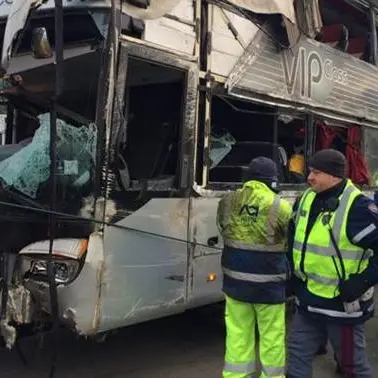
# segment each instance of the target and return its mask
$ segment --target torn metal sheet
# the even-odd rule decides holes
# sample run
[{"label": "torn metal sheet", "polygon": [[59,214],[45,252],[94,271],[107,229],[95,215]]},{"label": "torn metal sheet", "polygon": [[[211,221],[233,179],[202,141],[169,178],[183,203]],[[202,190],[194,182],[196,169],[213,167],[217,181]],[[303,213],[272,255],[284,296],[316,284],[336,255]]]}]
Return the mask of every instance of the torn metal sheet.
[{"label": "torn metal sheet", "polygon": [[5,342],[7,348],[10,349],[14,346],[17,336],[15,325],[30,324],[32,321],[34,306],[31,293],[28,289],[21,285],[10,287],[8,294],[8,298],[5,316],[0,323],[0,332]]},{"label": "torn metal sheet", "polygon": [[304,105],[317,111],[327,111],[346,116],[377,122],[378,118],[378,68],[354,57],[323,44],[302,36],[298,44],[292,49],[281,49],[264,31],[260,30],[250,44],[232,71],[226,83],[229,94],[241,97],[253,99],[255,95],[264,95],[274,99],[289,102],[294,105]]},{"label": "torn metal sheet", "polygon": [[211,45],[210,43],[211,53],[208,57],[208,65],[212,73],[221,75],[227,77],[244,51],[255,35],[259,28],[248,19],[237,14],[224,9],[216,5],[212,5],[210,9],[209,22],[208,28],[211,33]]},{"label": "torn metal sheet", "polygon": [[228,2],[253,12],[263,14],[281,14],[289,20],[294,24],[296,22],[294,4],[294,0],[272,0],[268,1],[264,0],[228,0]]},{"label": "torn metal sheet", "polygon": [[[114,99],[120,83],[116,81],[117,75],[117,63],[118,59],[123,63],[122,59],[119,58],[119,32],[118,28],[114,28],[114,36],[110,32],[107,38],[106,47],[108,54],[106,67],[107,67],[106,77],[104,85],[106,89],[104,93],[104,110],[105,120],[104,124],[105,130],[105,134],[104,149],[109,150],[109,154],[105,154],[102,172],[102,181],[105,198],[109,198],[109,195],[112,189],[112,183],[115,182],[115,175],[110,166],[115,160],[116,153],[115,150],[116,145],[114,139],[114,134],[118,135],[119,127],[121,123],[121,113],[118,103],[114,104]],[[123,102],[123,97],[120,96],[119,101]],[[124,67],[124,71],[127,72],[127,67]]]},{"label": "torn metal sheet", "polygon": [[79,215],[85,218],[97,220],[98,222],[102,221],[109,222],[113,216],[117,213],[117,209],[115,204],[112,200],[101,197],[96,198],[93,196],[89,196],[82,199],[82,206],[80,210]]}]

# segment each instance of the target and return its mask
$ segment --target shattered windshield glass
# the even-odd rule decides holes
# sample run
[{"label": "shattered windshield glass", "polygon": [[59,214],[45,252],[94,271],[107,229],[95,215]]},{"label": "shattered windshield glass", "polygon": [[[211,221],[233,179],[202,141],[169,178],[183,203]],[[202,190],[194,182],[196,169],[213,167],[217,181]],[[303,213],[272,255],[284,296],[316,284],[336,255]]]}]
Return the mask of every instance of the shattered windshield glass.
[{"label": "shattered windshield glass", "polygon": [[[51,163],[50,154],[50,113],[45,113],[38,116],[40,124],[40,126],[36,131],[30,143],[25,146],[19,146],[13,154],[0,162],[0,177],[5,184],[36,200],[40,185],[47,182],[50,176],[50,167]],[[57,138],[56,142],[57,158],[57,167],[56,171],[59,178],[59,183],[68,186],[75,188],[79,188],[85,185],[91,178],[95,163],[97,139],[97,127],[93,124],[77,127],[73,126],[59,118],[57,121]]]},{"label": "shattered windshield glass", "polygon": [[221,134],[212,133],[210,140],[210,154],[211,164],[210,169],[214,168],[228,155],[236,141],[230,133],[225,131]]}]

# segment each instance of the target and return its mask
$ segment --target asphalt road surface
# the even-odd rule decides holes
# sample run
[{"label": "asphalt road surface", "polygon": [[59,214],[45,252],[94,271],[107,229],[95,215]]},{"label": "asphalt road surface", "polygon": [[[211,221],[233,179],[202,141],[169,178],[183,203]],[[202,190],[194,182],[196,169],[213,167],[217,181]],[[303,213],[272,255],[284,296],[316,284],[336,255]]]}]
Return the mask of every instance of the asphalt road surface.
[{"label": "asphalt road surface", "polygon": [[[55,378],[200,378],[220,378],[223,360],[224,342],[224,331],[220,311],[209,308],[201,311],[196,310],[185,314],[155,321],[123,329],[110,336],[102,343],[81,339],[65,331],[59,332],[59,352],[57,364]],[[37,342],[31,339],[22,343],[22,349],[29,362],[26,367],[18,356],[15,350],[0,352],[1,378],[43,378],[48,376],[51,352],[51,344],[47,336],[43,348],[39,351]],[[369,322],[367,331],[370,357],[375,367],[375,374],[378,374],[378,319],[376,318]],[[314,378],[328,378],[335,377],[334,370],[335,366],[330,352],[329,356],[317,358],[315,365]]]}]

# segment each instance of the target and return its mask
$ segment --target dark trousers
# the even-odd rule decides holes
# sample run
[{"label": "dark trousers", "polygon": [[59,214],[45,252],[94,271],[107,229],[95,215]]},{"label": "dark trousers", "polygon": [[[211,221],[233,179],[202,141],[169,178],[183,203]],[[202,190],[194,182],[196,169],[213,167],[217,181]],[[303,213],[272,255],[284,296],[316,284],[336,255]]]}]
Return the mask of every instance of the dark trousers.
[{"label": "dark trousers", "polygon": [[373,378],[372,371],[367,359],[366,350],[366,343],[363,325],[345,325],[314,320],[313,318],[296,312],[293,320],[292,327],[289,339],[288,354],[288,371],[287,378],[312,378],[312,363],[320,346],[324,344],[324,340],[329,339],[335,351],[338,360],[347,378]]}]

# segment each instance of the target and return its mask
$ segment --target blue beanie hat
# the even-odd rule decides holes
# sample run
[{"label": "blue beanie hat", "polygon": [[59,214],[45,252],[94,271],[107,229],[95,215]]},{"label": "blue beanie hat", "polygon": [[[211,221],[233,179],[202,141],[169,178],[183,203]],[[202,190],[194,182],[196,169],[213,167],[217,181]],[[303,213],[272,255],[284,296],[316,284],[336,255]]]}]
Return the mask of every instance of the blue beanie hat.
[{"label": "blue beanie hat", "polygon": [[278,182],[278,171],[276,163],[273,160],[263,156],[261,156],[252,160],[249,165],[249,180],[254,180],[261,181],[270,185]]}]

